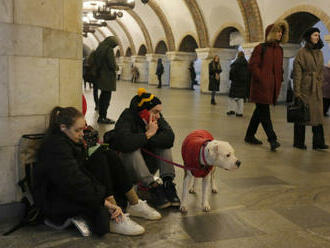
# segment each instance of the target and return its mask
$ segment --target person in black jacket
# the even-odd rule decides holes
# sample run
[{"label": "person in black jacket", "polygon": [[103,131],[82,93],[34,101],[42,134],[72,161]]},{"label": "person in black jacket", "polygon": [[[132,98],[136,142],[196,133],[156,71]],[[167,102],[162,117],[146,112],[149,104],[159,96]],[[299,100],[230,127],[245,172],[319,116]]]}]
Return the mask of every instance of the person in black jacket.
[{"label": "person in black jacket", "polygon": [[215,98],[216,92],[220,90],[220,74],[222,71],[221,65],[220,63],[219,56],[217,55],[215,55],[213,59],[209,64],[208,69],[209,67],[209,86],[208,88],[210,92],[211,90],[211,103],[212,105],[216,105]]},{"label": "person in black jacket", "polygon": [[[152,203],[159,208],[165,208],[171,206],[179,206],[180,202],[173,181],[175,174],[174,166],[153,157],[145,153],[145,149],[169,161],[172,161],[172,154],[170,149],[173,145],[175,136],[173,130],[166,121],[161,113],[162,109],[161,101],[151,93],[147,93],[145,89],[140,88],[137,95],[133,97],[130,104],[130,108],[124,109],[115,126],[114,133],[113,148],[121,152],[120,156],[124,165],[133,179],[133,183],[142,183],[143,186],[150,188],[151,198]],[[155,180],[154,175],[159,168],[163,185],[159,180]]]},{"label": "person in black jacket", "polygon": [[236,116],[241,117],[243,116],[244,98],[248,98],[249,84],[250,76],[248,68],[248,63],[245,57],[244,52],[240,51],[238,54],[236,59],[231,66],[230,73],[231,87],[230,87],[228,103],[228,110],[227,115],[232,115],[236,113]]},{"label": "person in black jacket", "polygon": [[126,211],[133,216],[137,216],[149,219],[160,219],[160,214],[151,208],[143,201],[139,200],[133,188],[129,178],[117,154],[109,149],[99,148],[87,160],[87,153],[82,142],[85,123],[83,115],[76,109],[72,107],[63,108],[57,106],[51,111],[50,122],[47,134],[39,150],[39,160],[34,170],[34,184],[33,189],[35,201],[48,222],[62,224],[70,217],[81,216],[88,221],[94,233],[102,235],[110,231],[127,235],[138,235],[144,233],[144,228],[136,223],[130,220],[127,214],[123,214],[122,209],[116,204],[116,200],[128,199],[129,205]]},{"label": "person in black jacket", "polygon": [[162,86],[162,75],[164,72],[164,67],[162,63],[162,59],[160,57],[157,62],[156,74],[158,78],[158,88],[161,88]]}]

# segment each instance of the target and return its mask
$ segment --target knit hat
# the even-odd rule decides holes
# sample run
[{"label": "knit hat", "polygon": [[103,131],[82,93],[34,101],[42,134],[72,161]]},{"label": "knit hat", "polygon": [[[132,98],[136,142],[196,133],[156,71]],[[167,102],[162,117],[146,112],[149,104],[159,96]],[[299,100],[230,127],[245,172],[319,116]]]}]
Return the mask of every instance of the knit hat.
[{"label": "knit hat", "polygon": [[312,28],[307,29],[304,34],[303,36],[304,40],[308,41],[310,40],[310,36],[315,32],[321,33],[320,32],[320,30],[319,29],[315,27],[310,27]]},{"label": "knit hat", "polygon": [[156,105],[161,104],[161,102],[159,98],[158,98],[154,95],[150,93],[147,93],[145,89],[143,88],[139,88],[137,94],[137,107],[138,111],[145,109],[149,110],[156,106]]}]

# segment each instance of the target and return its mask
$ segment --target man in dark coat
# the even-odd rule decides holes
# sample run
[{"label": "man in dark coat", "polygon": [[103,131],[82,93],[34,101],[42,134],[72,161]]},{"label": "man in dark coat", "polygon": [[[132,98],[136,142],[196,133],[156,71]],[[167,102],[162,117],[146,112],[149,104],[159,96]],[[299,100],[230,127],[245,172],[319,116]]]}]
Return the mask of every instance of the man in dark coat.
[{"label": "man in dark coat", "polygon": [[160,57],[157,61],[157,66],[155,75],[156,74],[158,78],[158,88],[161,88],[162,86],[162,75],[164,72],[164,67],[162,63],[162,59]]},{"label": "man in dark coat", "polygon": [[[175,171],[173,165],[164,162],[145,153],[145,149],[169,161],[172,161],[172,155],[171,148],[173,145],[175,136],[171,127],[166,121],[161,113],[162,109],[161,101],[154,95],[146,92],[144,88],[140,88],[137,95],[132,98],[129,108],[124,110],[116,123],[114,131],[114,139],[111,144],[114,149],[121,152],[120,156],[124,165],[135,183],[141,183],[144,187],[148,188],[154,205],[161,209],[170,206],[179,206],[180,202],[173,181],[175,175]],[[157,180],[155,180],[154,175],[159,168],[160,176],[164,184],[162,184]]]},{"label": "man in dark coat", "polygon": [[222,71],[220,62],[219,57],[218,55],[215,55],[213,59],[209,64],[209,85],[208,89],[212,92],[211,95],[211,104],[216,106],[215,97],[216,92],[220,90],[220,74]]},{"label": "man in dark coat", "polygon": [[256,107],[250,121],[245,138],[245,142],[252,144],[262,144],[262,142],[254,137],[260,123],[261,123],[267,135],[271,150],[274,151],[281,145],[278,141],[272,125],[269,106],[271,104],[275,104],[279,95],[282,81],[283,81],[283,50],[279,43],[286,43],[288,40],[288,23],[285,21],[280,21],[270,25],[266,29],[265,35],[266,33],[265,43],[260,44],[255,47],[249,62],[249,68],[252,75],[250,90],[250,100],[256,104]]},{"label": "man in dark coat", "polygon": [[105,124],[114,124],[115,121],[107,118],[107,110],[109,106],[111,98],[112,91],[116,91],[116,73],[117,67],[113,50],[118,44],[117,38],[113,36],[110,36],[100,43],[95,52],[95,60],[98,70],[98,74],[96,80],[97,87],[101,90],[101,94],[99,100],[99,114],[98,123]]},{"label": "man in dark coat", "polygon": [[231,66],[230,72],[231,88],[230,86],[228,105],[228,110],[227,115],[231,115],[236,113],[236,116],[241,117],[243,116],[244,100],[248,95],[247,91],[249,90],[249,86],[250,74],[248,68],[248,63],[245,57],[244,52],[240,51],[238,54],[236,59]]}]

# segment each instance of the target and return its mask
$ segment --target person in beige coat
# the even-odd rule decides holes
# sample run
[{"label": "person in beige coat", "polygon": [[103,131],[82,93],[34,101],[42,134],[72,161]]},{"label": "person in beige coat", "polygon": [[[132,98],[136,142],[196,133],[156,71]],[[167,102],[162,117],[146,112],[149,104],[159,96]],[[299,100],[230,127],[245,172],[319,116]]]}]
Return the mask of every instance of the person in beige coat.
[{"label": "person in beige coat", "polygon": [[294,123],[294,142],[293,146],[300,149],[307,149],[305,142],[305,126],[308,125],[312,126],[313,138],[313,149],[328,149],[328,145],[325,144],[323,125],[323,96],[322,92],[323,78],[323,55],[320,49],[323,47],[323,43],[320,37],[320,29],[313,27],[307,30],[304,34],[305,46],[299,50],[294,62],[293,80],[294,86],[294,94],[296,98],[296,101],[301,101],[309,105],[310,113],[310,121],[306,123]]}]

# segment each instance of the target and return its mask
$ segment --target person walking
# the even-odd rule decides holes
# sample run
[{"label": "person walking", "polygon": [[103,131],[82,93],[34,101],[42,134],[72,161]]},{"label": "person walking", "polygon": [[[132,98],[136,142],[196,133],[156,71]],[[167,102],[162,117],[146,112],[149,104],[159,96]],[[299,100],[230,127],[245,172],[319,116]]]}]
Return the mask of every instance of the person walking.
[{"label": "person walking", "polygon": [[215,55],[213,59],[209,64],[209,85],[208,89],[212,92],[211,95],[211,103],[212,105],[216,105],[215,98],[216,92],[220,90],[220,74],[222,71],[220,63],[219,56],[217,55]]},{"label": "person walking", "polygon": [[323,92],[322,94],[324,58],[321,50],[323,43],[320,37],[320,29],[314,27],[307,29],[303,36],[305,42],[305,46],[299,50],[294,61],[293,71],[294,93],[297,102],[302,102],[309,105],[310,117],[310,121],[306,123],[294,123],[294,142],[293,146],[299,149],[307,149],[305,142],[305,129],[306,125],[312,126],[313,138],[313,149],[328,149],[328,145],[325,144],[323,125],[323,117],[324,113],[323,108]]},{"label": "person walking", "polygon": [[250,88],[250,100],[256,104],[256,106],[250,121],[244,140],[248,143],[257,145],[263,143],[255,137],[260,122],[267,136],[271,151],[275,151],[280,145],[273,127],[270,114],[270,104],[276,104],[280,91],[283,78],[283,50],[279,43],[287,43],[289,36],[289,27],[287,21],[282,20],[268,26],[267,26],[265,34],[265,42],[258,45],[253,50],[252,55],[249,61],[249,68],[252,76]]},{"label": "person walking", "polygon": [[188,69],[189,69],[190,73],[191,86],[190,89],[193,90],[194,90],[194,86],[196,83],[196,74],[195,70],[194,65],[195,60],[191,61],[190,65]]},{"label": "person walking", "polygon": [[244,104],[244,100],[247,96],[247,88],[249,84],[250,74],[248,68],[248,63],[245,57],[244,52],[240,51],[238,54],[236,59],[231,66],[230,73],[231,86],[230,87],[228,102],[228,110],[227,115],[232,115],[236,114],[237,117],[242,117],[243,115]]},{"label": "person walking", "polygon": [[162,59],[160,57],[157,62],[156,74],[158,78],[158,88],[161,88],[162,86],[162,75],[164,72],[164,67],[162,63]]},{"label": "person walking", "polygon": [[95,60],[98,70],[98,74],[96,80],[97,87],[101,90],[99,101],[99,117],[97,122],[101,124],[114,124],[115,122],[114,120],[107,118],[107,111],[110,104],[111,96],[113,91],[116,91],[116,73],[117,67],[113,50],[118,44],[117,38],[113,36],[109,36],[104,40],[100,43],[95,52]]}]

